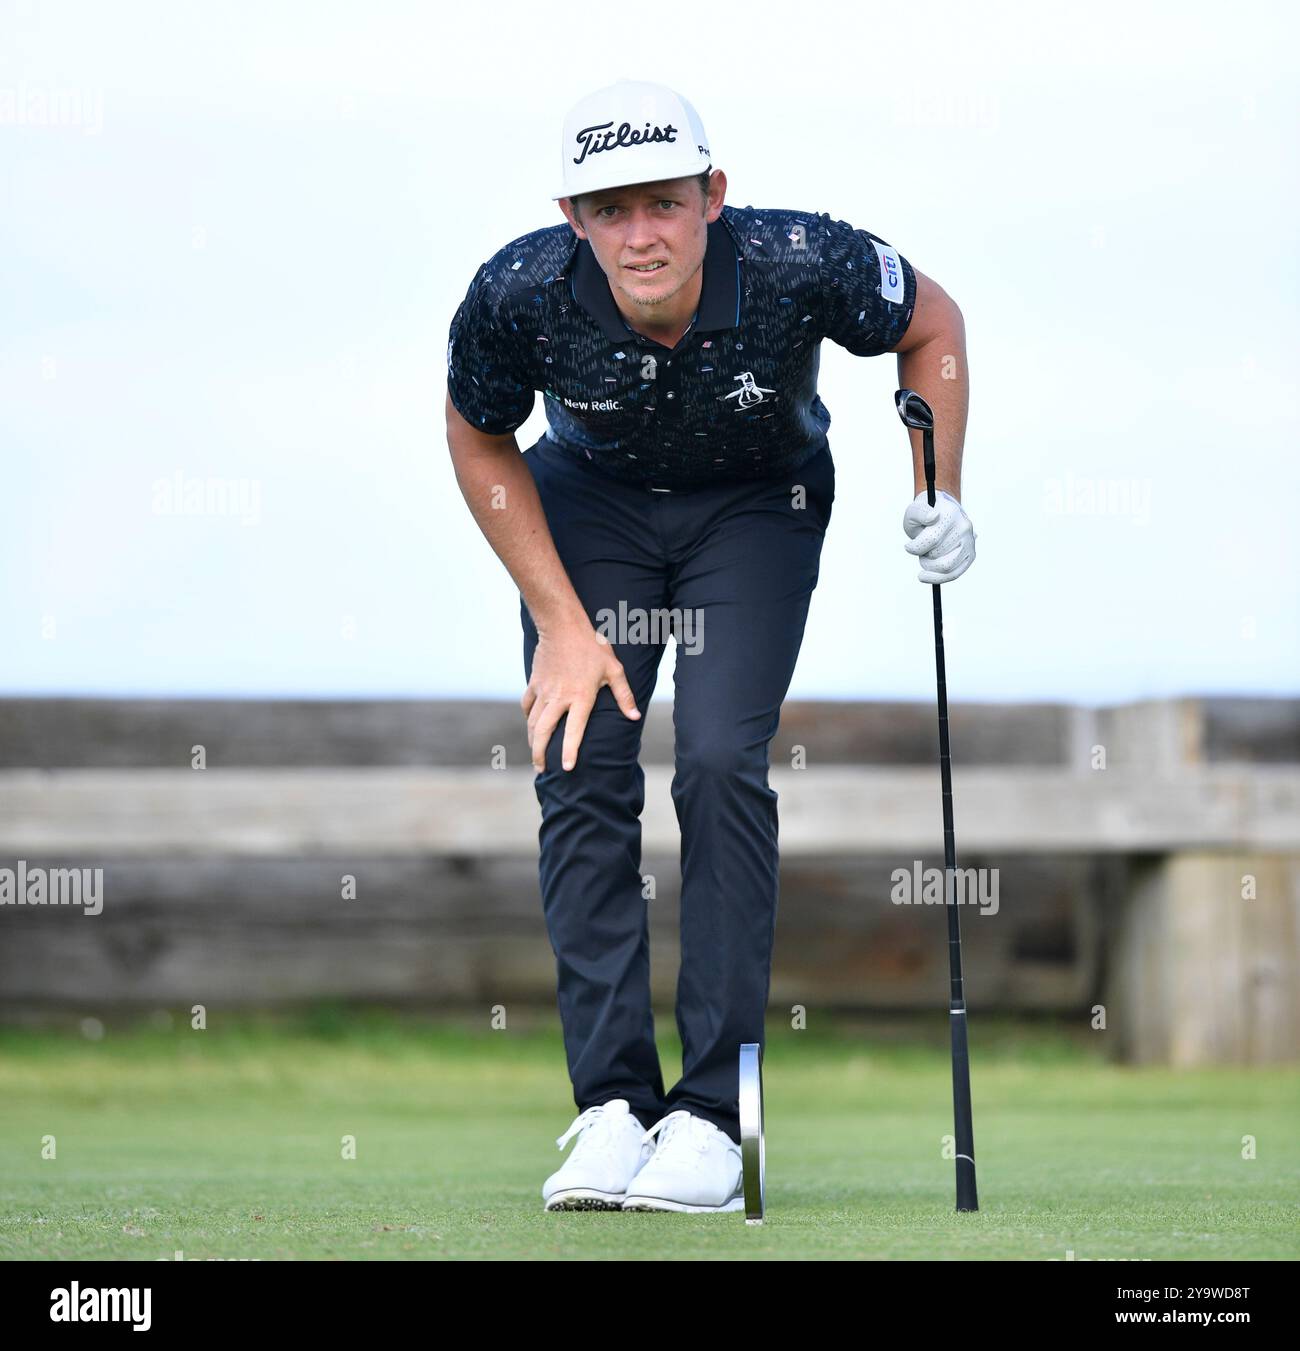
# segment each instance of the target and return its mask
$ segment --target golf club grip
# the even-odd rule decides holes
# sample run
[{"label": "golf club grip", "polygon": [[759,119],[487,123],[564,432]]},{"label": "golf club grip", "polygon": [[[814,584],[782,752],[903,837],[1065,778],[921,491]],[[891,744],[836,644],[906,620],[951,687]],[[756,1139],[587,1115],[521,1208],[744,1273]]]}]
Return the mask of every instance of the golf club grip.
[{"label": "golf club grip", "polygon": [[927,499],[928,505],[934,506],[936,499],[935,483],[936,473],[933,436],[933,431],[928,429],[923,432],[923,458],[927,487]]},{"label": "golf club grip", "polygon": [[941,584],[933,583],[932,588],[938,711],[945,867],[950,870],[955,869],[955,833],[954,829],[948,706],[946,683],[946,666],[943,641],[943,628]]}]

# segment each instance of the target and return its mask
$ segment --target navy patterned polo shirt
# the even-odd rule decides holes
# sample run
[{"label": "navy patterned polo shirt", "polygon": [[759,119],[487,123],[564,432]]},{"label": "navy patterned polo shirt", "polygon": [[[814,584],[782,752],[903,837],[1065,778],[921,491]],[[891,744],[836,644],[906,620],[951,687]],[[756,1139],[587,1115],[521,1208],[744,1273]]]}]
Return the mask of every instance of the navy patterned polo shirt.
[{"label": "navy patterned polo shirt", "polygon": [[826,337],[860,357],[883,354],[896,347],[909,326],[915,305],[916,277],[911,263],[882,239],[825,214],[726,206],[708,228],[700,301],[690,328],[672,349],[632,330],[622,317],[592,247],[565,222],[526,234],[503,247],[478,271],[451,323],[447,351],[449,396],[466,421],[490,435],[514,432],[532,413],[536,391],[543,391],[550,442],[590,467],[625,482],[673,487],[772,477],[794,471],[826,446],[830,414],[816,392],[821,343]]}]

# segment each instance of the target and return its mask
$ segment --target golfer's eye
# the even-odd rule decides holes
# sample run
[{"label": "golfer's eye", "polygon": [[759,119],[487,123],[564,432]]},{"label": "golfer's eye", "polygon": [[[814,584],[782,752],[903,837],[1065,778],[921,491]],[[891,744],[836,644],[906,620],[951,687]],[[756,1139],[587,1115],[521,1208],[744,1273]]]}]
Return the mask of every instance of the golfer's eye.
[{"label": "golfer's eye", "polygon": [[610,217],[605,216],[605,212],[612,212],[617,210],[618,208],[614,206],[606,206],[599,208],[596,214],[607,219]]},{"label": "golfer's eye", "polygon": [[676,202],[669,199],[662,199],[659,205],[671,208],[677,206]]}]

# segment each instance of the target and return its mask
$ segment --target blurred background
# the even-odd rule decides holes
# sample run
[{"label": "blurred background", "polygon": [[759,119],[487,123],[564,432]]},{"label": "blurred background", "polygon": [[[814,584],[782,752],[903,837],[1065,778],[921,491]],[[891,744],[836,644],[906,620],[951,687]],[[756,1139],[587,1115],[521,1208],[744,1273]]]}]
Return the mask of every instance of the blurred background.
[{"label": "blurred background", "polygon": [[[673,82],[700,108],[735,203],[824,211],[885,237],[958,299],[966,318],[973,383],[962,498],[979,532],[979,561],[944,597],[960,862],[1015,869],[1000,914],[974,926],[1000,955],[996,979],[971,950],[973,999],[1079,1010],[1101,996],[1107,926],[1094,913],[1139,856],[1269,847],[1289,856],[1300,730],[1300,551],[1275,512],[1297,489],[1296,322],[1295,16],[1283,5],[1249,5],[1226,31],[1212,6],[1113,7],[1076,26],[1031,6],[927,5],[860,19],[773,78],[758,68],[779,54],[757,8],[747,21],[671,10],[691,34],[667,61],[609,47],[601,32],[551,31],[526,7],[500,7],[502,42],[489,44],[481,15],[413,5],[193,8],[9,3],[0,60],[6,299],[0,318],[0,390],[11,512],[0,542],[2,838],[8,855],[103,862],[109,903],[69,956],[66,915],[7,912],[0,1003],[175,999],[199,959],[227,998],[296,998],[319,992],[427,999],[554,996],[533,874],[536,814],[518,699],[525,683],[517,592],[460,497],[442,434],[446,328],[477,266],[511,237],[558,221],[559,122],[580,93],[622,75]],[[864,925],[859,958],[803,994],[891,1006],[941,995],[942,943],[904,957],[912,924],[871,879],[940,846],[930,600],[902,546],[911,456],[892,407],[896,361],[858,359],[825,343],[821,391],[832,415],[838,503],[773,765],[784,808],[783,974],[805,970],[824,933]],[[1270,1044],[1300,1052],[1294,860],[1279,875],[1267,977],[1240,971],[1233,987],[1284,1000]],[[671,943],[674,834],[661,773],[646,818],[661,940]],[[647,726],[646,765],[670,767],[671,644]],[[519,445],[545,430],[541,396]],[[496,908],[520,926],[507,942]]]},{"label": "blurred background", "polygon": [[[518,594],[460,498],[442,431],[446,329],[478,266],[511,238],[556,222],[560,120],[578,96],[623,75],[671,83],[697,105],[734,204],[825,211],[884,238],[955,297],[965,316],[973,384],[962,497],[979,533],[978,563],[944,593],[958,860],[998,890],[996,902],[962,915],[976,1075],[981,1015],[1024,1029],[1049,1023],[1099,1058],[1127,1066],[1261,1068],[1294,1104],[1300,1021],[1300,554],[1284,513],[1297,497],[1297,17],[1284,3],[1133,5],[922,4],[838,12],[657,6],[651,45],[607,22],[569,22],[526,6],[7,3],[0,8],[0,413],[8,507],[0,541],[0,1019],[10,1030],[68,1029],[95,1042],[112,1026],[326,1006],[402,1010],[483,1027],[509,1009],[549,1036],[551,1109],[568,1110],[554,981],[535,873],[538,815],[525,736]],[[942,911],[894,901],[896,870],[943,865],[930,598],[903,546],[911,457],[893,408],[894,360],[860,360],[827,343],[821,361],[838,493],[799,665],[770,762],[782,809],[782,897],[769,1019],[774,1030],[856,1016],[867,1036],[912,1027],[944,1049],[947,964]],[[670,649],[647,720],[645,847],[656,1005],[670,1041],[679,880],[671,779]],[[15,904],[26,877],[102,869],[102,908]],[[545,429],[540,395],[520,447]]]}]

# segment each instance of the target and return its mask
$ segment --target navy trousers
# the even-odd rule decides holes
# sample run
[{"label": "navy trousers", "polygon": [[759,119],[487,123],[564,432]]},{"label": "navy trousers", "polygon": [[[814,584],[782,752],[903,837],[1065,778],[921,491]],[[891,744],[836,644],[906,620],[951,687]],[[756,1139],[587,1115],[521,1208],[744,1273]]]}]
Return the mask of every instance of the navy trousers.
[{"label": "navy trousers", "polygon": [[[561,561],[593,625],[610,637],[643,717],[627,719],[607,686],[600,690],[571,771],[560,764],[567,715],[553,731],[535,787],[541,809],[539,877],[546,924],[557,962],[558,1005],[577,1110],[622,1097],[646,1127],[678,1107],[708,1119],[738,1142],[738,1052],[742,1042],[763,1042],[778,898],[778,795],[768,786],[768,753],[797,659],[834,497],[834,465],[828,448],[793,472],[772,479],[669,490],[614,481],[544,438],[524,452]],[[676,638],[674,705],[675,765],[672,793],[681,832],[680,964],[675,1014],[683,1051],[682,1078],[666,1095],[655,1041],[650,994],[648,907],[642,876],[640,812],[645,798],[639,746],[668,633]],[[522,601],[525,676],[530,678],[538,635]]]}]

